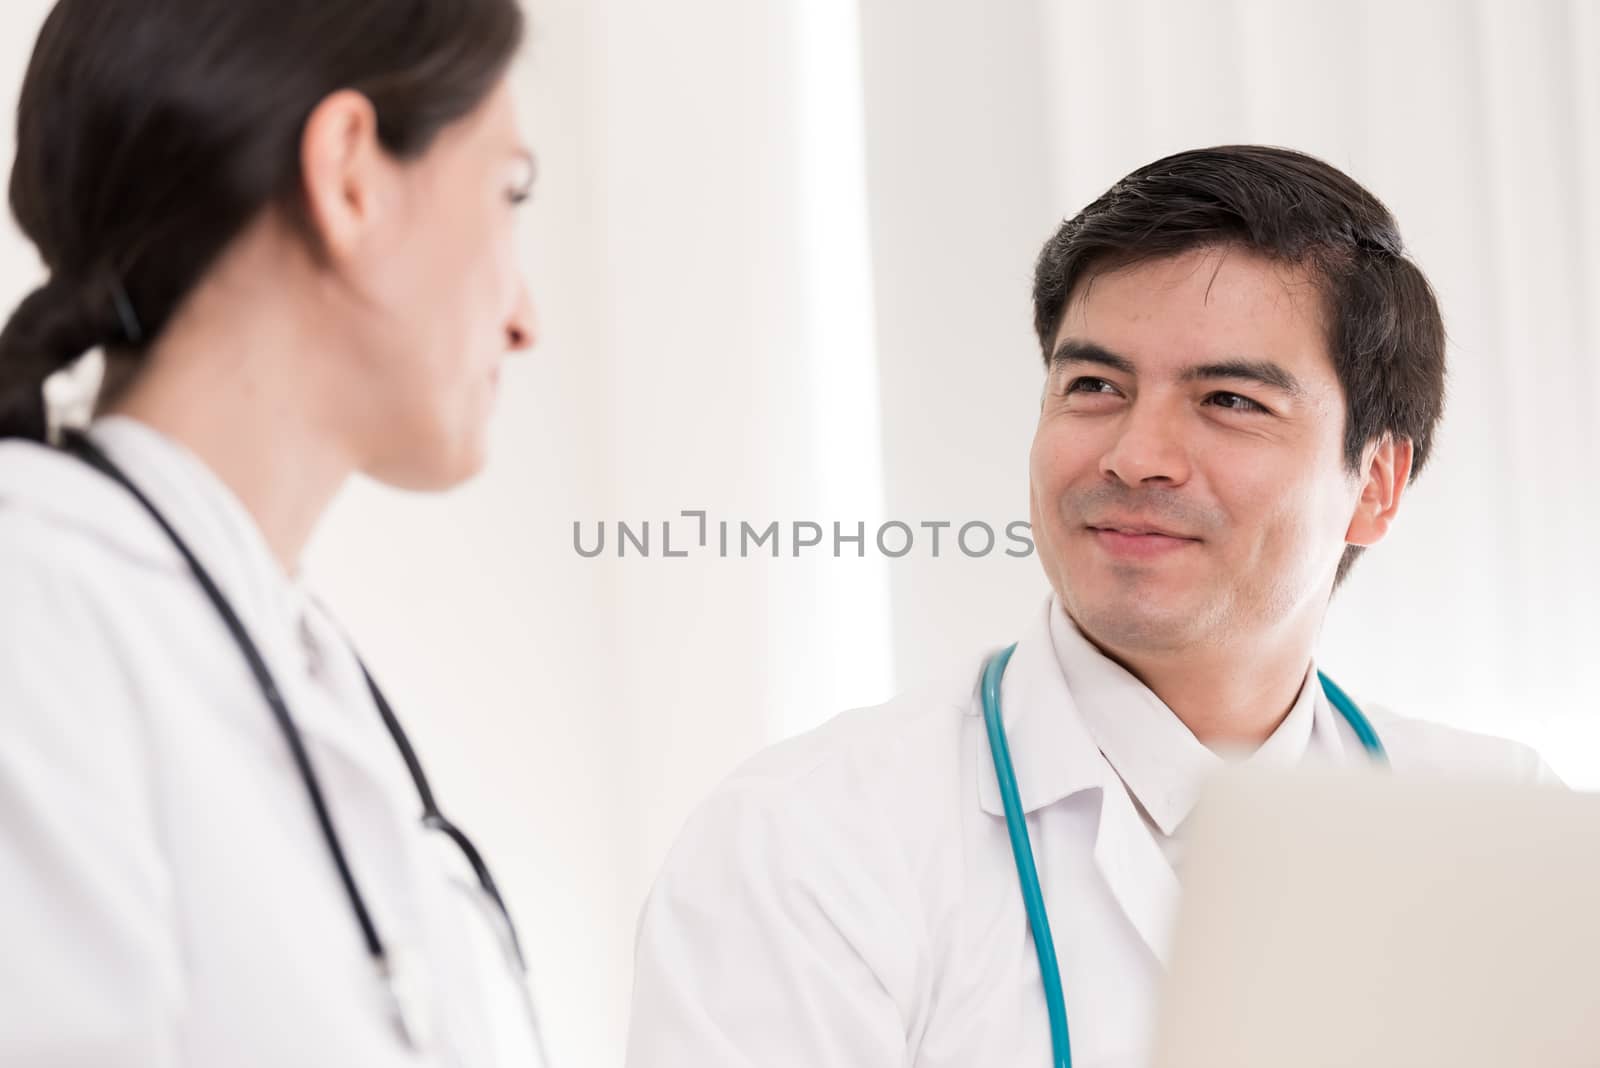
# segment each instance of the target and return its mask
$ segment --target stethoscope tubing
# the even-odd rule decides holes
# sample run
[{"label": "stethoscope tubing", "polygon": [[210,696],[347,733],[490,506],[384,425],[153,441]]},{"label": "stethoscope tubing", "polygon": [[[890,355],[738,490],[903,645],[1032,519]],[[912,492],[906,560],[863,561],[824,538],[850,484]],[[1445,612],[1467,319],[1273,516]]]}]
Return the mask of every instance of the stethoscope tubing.
[{"label": "stethoscope tubing", "polygon": [[[1001,713],[1001,684],[1007,665],[1018,646],[1014,644],[992,655],[984,664],[980,687],[985,726],[1022,896],[1037,955],[1051,1029],[1053,1068],[1072,1068],[1070,1033],[1060,970],[1046,908]],[[1317,674],[1327,696],[1353,730],[1366,752],[1379,762],[1387,762],[1387,753],[1374,727],[1350,697],[1321,671]]]}]

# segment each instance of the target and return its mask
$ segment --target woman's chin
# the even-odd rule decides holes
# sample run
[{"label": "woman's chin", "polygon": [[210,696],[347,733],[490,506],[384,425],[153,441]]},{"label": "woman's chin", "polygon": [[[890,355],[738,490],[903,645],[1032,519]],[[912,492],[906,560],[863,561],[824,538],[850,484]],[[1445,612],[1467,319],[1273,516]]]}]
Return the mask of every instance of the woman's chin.
[{"label": "woman's chin", "polygon": [[385,462],[369,466],[363,472],[378,482],[396,489],[414,492],[444,492],[455,488],[471,480],[483,471],[488,459],[488,436],[485,429],[480,429],[464,439],[420,453],[394,457]]}]

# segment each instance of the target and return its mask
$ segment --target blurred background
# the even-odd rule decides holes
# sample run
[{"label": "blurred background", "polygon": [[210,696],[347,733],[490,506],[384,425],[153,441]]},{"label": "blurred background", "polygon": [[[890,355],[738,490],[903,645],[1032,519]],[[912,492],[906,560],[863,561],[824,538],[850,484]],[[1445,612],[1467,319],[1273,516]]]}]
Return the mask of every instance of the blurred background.
[{"label": "blurred background", "polygon": [[[656,868],[693,803],[752,751],[1013,639],[1047,592],[1037,561],[1006,556],[1005,524],[1027,518],[1026,457],[1043,378],[1028,298],[1033,255],[1056,225],[1133,167],[1178,149],[1246,140],[1306,149],[1344,168],[1388,203],[1442,300],[1452,340],[1449,408],[1436,453],[1388,541],[1365,557],[1334,602],[1319,661],[1358,696],[1412,714],[1532,741],[1572,785],[1600,787],[1600,706],[1594,684],[1600,514],[1600,3],[1581,1],[1068,0],[531,0],[532,42],[515,79],[542,176],[523,236],[543,337],[535,353],[507,367],[490,470],[464,490],[426,499],[357,484],[341,499],[314,546],[309,569],[394,696],[454,817],[483,841],[525,934],[554,1054],[563,1066],[621,1063],[634,919]],[[12,107],[47,0],[8,0],[0,10],[0,80],[8,115],[0,144],[9,171]],[[39,264],[7,215],[0,237],[0,298],[8,309],[42,279]],[[777,521],[783,555],[738,556],[739,527]],[[1000,535],[994,552],[968,557],[953,542],[966,522],[985,522]],[[872,540],[889,520],[913,528],[913,551],[892,560]],[[651,527],[650,553],[617,558],[617,522]],[[818,523],[824,544],[792,556],[792,523]],[[607,551],[588,559],[575,550],[575,523],[588,549],[604,523]],[[833,522],[867,539],[833,554]],[[951,523],[934,558],[925,523]],[[717,553],[717,523],[729,523],[731,555]]]}]

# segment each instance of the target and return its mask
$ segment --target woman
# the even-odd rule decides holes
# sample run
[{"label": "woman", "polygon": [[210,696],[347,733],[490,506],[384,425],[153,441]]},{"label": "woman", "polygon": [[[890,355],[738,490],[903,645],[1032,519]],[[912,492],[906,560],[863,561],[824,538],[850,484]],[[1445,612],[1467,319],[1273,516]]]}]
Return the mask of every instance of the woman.
[{"label": "woman", "polygon": [[[513,214],[532,178],[505,80],[523,31],[515,0],[61,0],[46,20],[22,89],[10,203],[50,273],[0,332],[0,819],[0,1063],[23,1065],[490,1065],[538,1062],[538,1038],[519,985],[520,951],[486,869],[436,808],[382,695],[298,577],[301,550],[336,492],[357,471],[407,489],[446,489],[480,469],[501,358],[532,345],[531,307],[514,257]],[[108,354],[97,418],[86,434],[59,433],[43,402],[43,380],[96,347]]]}]

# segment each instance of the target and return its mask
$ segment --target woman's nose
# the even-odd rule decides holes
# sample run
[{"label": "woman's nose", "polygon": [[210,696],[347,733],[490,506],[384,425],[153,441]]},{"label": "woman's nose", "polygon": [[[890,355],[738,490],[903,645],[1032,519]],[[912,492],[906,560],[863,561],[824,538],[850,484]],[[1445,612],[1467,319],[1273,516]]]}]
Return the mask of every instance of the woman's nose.
[{"label": "woman's nose", "polygon": [[508,348],[514,352],[526,351],[532,348],[537,340],[535,315],[530,293],[525,280],[519,282],[517,298],[512,314],[506,325]]}]

